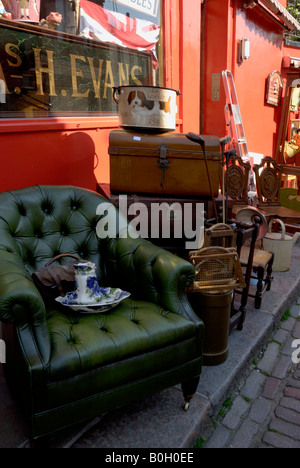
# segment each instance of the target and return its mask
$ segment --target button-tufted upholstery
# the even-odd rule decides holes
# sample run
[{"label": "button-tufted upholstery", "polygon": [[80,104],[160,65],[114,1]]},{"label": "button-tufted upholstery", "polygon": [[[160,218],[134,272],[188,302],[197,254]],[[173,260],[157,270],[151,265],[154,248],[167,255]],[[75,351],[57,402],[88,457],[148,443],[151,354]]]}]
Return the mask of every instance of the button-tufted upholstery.
[{"label": "button-tufted upholstery", "polygon": [[[67,186],[36,186],[0,194],[0,320],[4,322],[3,331],[7,352],[6,374],[12,390],[24,405],[31,422],[31,437],[35,439],[64,427],[84,420],[170,386],[181,383],[186,399],[195,392],[201,371],[202,356],[203,324],[195,315],[186,298],[185,289],[194,279],[194,269],[189,263],[139,237],[119,236],[118,227],[119,216],[112,204],[105,213],[97,208],[108,201],[96,193],[84,189]],[[31,273],[58,254],[68,252],[96,263],[99,283],[104,286],[114,286],[129,291],[131,296],[114,309],[102,314],[80,314],[53,302],[45,302],[37,290],[31,278]],[[98,239],[96,226],[103,216],[117,223],[116,236]]]}]

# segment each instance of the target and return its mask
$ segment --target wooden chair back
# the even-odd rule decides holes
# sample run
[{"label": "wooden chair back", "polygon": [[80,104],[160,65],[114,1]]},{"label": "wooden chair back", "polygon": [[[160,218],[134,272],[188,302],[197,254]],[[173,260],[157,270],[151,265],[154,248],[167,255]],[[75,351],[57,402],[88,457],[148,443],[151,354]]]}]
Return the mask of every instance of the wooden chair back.
[{"label": "wooden chair back", "polygon": [[236,154],[230,157],[230,163],[228,167],[228,173],[225,175],[228,179],[228,186],[227,193],[229,197],[233,200],[233,205],[248,205],[249,203],[248,197],[249,183],[249,177],[251,166],[249,162],[244,162],[240,156]]},{"label": "wooden chair back", "polygon": [[280,190],[282,181],[283,171],[283,166],[277,164],[275,160],[269,156],[263,158],[260,164],[253,165],[253,170],[255,175],[256,181],[258,204],[258,206],[280,206]]}]

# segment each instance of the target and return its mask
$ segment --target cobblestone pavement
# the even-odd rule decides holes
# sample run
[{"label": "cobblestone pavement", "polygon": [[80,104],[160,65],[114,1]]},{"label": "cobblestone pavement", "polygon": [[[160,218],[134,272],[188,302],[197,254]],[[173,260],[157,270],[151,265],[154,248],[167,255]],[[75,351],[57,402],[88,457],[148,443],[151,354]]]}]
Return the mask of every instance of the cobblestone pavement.
[{"label": "cobblestone pavement", "polygon": [[266,347],[254,361],[245,380],[232,397],[225,402],[220,412],[214,421],[208,435],[201,442],[203,448],[300,448],[300,366],[299,362],[300,354],[300,296],[294,306],[284,315],[280,324],[270,338]]}]

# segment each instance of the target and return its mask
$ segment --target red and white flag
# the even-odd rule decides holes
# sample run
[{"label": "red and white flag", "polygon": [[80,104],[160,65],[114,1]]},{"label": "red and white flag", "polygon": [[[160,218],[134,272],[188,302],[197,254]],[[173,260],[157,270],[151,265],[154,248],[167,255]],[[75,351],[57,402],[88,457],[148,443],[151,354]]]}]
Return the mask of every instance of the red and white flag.
[{"label": "red and white flag", "polygon": [[86,33],[93,38],[95,37],[103,42],[115,44],[140,51],[144,51],[151,52],[154,56],[156,62],[157,60],[155,52],[155,48],[159,38],[160,26],[145,20],[127,17],[126,15],[119,13],[110,11],[88,0],[81,0],[80,29],[81,33]]}]

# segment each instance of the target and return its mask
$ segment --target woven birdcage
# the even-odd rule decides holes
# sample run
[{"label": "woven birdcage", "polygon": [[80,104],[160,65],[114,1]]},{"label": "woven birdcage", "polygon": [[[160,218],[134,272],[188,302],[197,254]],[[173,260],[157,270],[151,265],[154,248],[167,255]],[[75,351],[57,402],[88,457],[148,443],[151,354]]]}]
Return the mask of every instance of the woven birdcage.
[{"label": "woven birdcage", "polygon": [[205,230],[204,243],[203,247],[207,247],[218,246],[227,248],[235,246],[236,242],[236,235],[234,229],[229,225],[220,223],[214,225],[208,229]]},{"label": "woven birdcage", "polygon": [[204,248],[196,252],[191,252],[190,256],[190,260],[195,269],[195,278],[193,288],[193,290],[213,292],[228,290],[232,290],[245,287],[245,282],[237,252],[233,248],[227,249],[222,247],[214,246],[210,247]]}]

